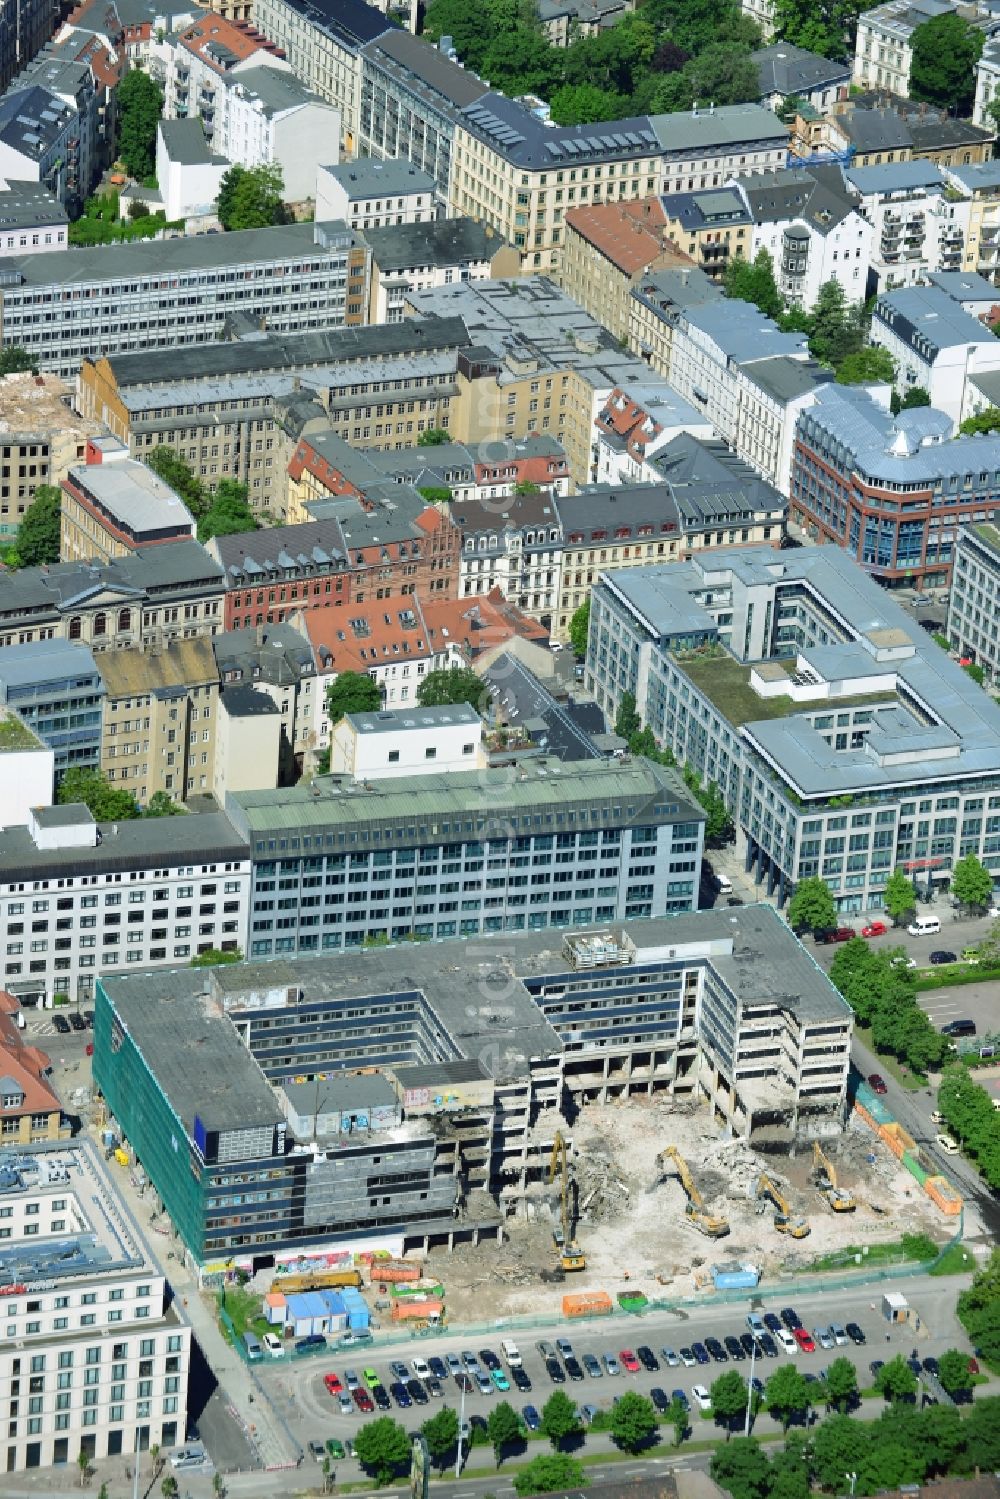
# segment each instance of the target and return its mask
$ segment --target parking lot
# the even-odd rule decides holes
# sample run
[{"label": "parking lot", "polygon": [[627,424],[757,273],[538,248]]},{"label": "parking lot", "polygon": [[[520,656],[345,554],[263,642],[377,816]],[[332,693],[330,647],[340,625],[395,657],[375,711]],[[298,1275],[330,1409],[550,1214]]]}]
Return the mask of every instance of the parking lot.
[{"label": "parking lot", "polygon": [[[488,1340],[452,1336],[405,1344],[397,1350],[337,1351],[291,1365],[277,1359],[257,1368],[263,1383],[306,1447],[330,1439],[348,1444],[363,1422],[387,1413],[414,1430],[445,1404],[461,1409],[466,1422],[485,1421],[497,1400],[507,1399],[523,1414],[529,1427],[554,1389],[563,1389],[581,1409],[609,1410],[616,1395],[634,1389],[667,1405],[677,1390],[696,1408],[695,1385],[707,1387],[729,1367],[750,1375],[749,1301],[733,1308],[706,1307],[703,1312],[665,1314],[576,1327],[563,1323],[546,1335],[497,1333]],[[924,1280],[925,1290],[908,1296],[920,1316],[920,1330],[890,1328],[880,1314],[880,1294],[854,1290],[772,1302],[752,1314],[782,1324],[781,1312],[796,1313],[816,1348],[786,1353],[772,1331],[770,1350],[758,1343],[753,1372],[763,1382],[784,1362],[792,1361],[815,1379],[835,1357],[846,1357],[856,1366],[860,1388],[872,1385],[871,1361],[917,1352],[921,1362],[952,1347],[969,1348],[954,1318],[954,1284]],[[524,1365],[516,1371],[501,1354],[501,1337],[514,1340]],[[825,1348],[817,1333],[835,1323],[843,1330],[839,1344]],[[372,1411],[361,1411],[351,1385],[366,1392]],[[864,1342],[853,1341],[845,1331],[851,1322]],[[568,1348],[556,1343],[568,1337]]]}]

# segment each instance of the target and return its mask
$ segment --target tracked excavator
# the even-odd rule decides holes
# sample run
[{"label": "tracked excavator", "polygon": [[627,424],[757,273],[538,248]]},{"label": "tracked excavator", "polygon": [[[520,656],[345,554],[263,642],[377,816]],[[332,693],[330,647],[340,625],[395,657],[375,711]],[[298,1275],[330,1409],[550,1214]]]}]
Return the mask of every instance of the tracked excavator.
[{"label": "tracked excavator", "polygon": [[709,1238],[721,1238],[730,1234],[730,1225],[726,1219],[706,1213],[704,1201],[687,1164],[675,1146],[669,1145],[656,1157],[656,1165],[661,1177],[671,1169],[678,1177],[687,1197],[686,1213],[693,1225]]},{"label": "tracked excavator", "polygon": [[834,1165],[816,1140],[813,1146],[814,1174],[818,1187],[835,1213],[854,1212],[857,1203],[851,1193],[839,1185]]},{"label": "tracked excavator", "polygon": [[789,1202],[775,1182],[762,1173],[757,1182],[756,1189],[756,1198],[768,1198],[774,1206],[775,1212],[773,1223],[776,1230],[794,1239],[802,1239],[810,1233],[810,1227],[807,1221],[802,1217],[792,1218]]},{"label": "tracked excavator", "polygon": [[586,1257],[573,1236],[570,1218],[570,1190],[568,1156],[566,1144],[561,1132],[556,1132],[550,1157],[548,1179],[550,1186],[559,1170],[561,1175],[561,1227],[553,1231],[553,1238],[559,1254],[561,1267],[565,1272],[583,1271],[586,1267]]}]

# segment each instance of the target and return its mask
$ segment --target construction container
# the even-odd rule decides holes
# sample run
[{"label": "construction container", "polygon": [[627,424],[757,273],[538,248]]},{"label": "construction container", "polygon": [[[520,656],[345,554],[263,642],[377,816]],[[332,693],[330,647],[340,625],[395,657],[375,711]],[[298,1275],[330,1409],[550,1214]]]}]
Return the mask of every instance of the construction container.
[{"label": "construction container", "polygon": [[442,1320],[444,1312],[444,1302],[433,1297],[423,1299],[405,1299],[393,1301],[389,1318],[394,1322],[423,1320],[433,1322]]},{"label": "construction container", "polygon": [[314,1290],[340,1288],[348,1286],[358,1288],[362,1283],[362,1273],[356,1269],[331,1269],[312,1272],[278,1276],[274,1282],[275,1288],[289,1294]]},{"label": "construction container", "polygon": [[904,1128],[896,1122],[879,1125],[877,1132],[879,1136],[897,1158],[901,1160],[905,1152],[915,1150],[917,1144]]},{"label": "construction container", "polygon": [[604,1290],[571,1294],[567,1294],[562,1297],[562,1313],[566,1318],[608,1315],[613,1311],[613,1303],[611,1297]]},{"label": "construction container", "polygon": [[371,1282],[383,1284],[414,1282],[422,1279],[423,1267],[419,1262],[384,1261],[386,1262],[373,1261],[371,1268]]},{"label": "construction container", "polygon": [[734,1289],[755,1288],[760,1282],[760,1268],[750,1263],[735,1265],[720,1265],[711,1267],[712,1280],[716,1289]]},{"label": "construction container", "polygon": [[400,1298],[428,1296],[444,1300],[445,1293],[443,1285],[430,1279],[421,1279],[414,1282],[390,1283],[389,1288],[389,1294],[391,1298]]},{"label": "construction container", "polygon": [[957,1216],[962,1210],[963,1200],[960,1194],[945,1177],[938,1175],[928,1177],[924,1184],[925,1191],[943,1213],[949,1216]]}]

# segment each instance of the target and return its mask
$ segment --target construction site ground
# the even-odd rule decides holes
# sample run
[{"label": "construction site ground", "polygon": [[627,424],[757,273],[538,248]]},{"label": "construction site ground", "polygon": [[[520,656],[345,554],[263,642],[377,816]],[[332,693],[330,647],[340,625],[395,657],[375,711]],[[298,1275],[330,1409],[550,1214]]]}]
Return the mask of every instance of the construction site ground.
[{"label": "construction site ground", "polygon": [[[526,1213],[507,1219],[503,1243],[463,1244],[430,1254],[427,1271],[445,1283],[449,1321],[474,1324],[509,1316],[558,1315],[564,1292],[639,1290],[651,1299],[679,1300],[712,1286],[707,1267],[723,1262],[753,1261],[772,1285],[778,1275],[797,1275],[817,1260],[847,1246],[897,1242],[904,1233],[925,1233],[943,1245],[954,1229],[880,1140],[860,1122],[824,1146],[842,1185],[857,1199],[856,1211],[835,1214],[815,1185],[811,1145],[758,1153],[739,1141],[721,1139],[707,1108],[652,1098],[586,1106],[570,1127],[553,1118],[548,1137],[561,1127],[572,1142],[572,1169],[579,1209],[576,1237],[587,1258],[586,1272],[559,1279],[551,1229],[559,1220],[558,1183],[529,1191]],[[675,1173],[658,1171],[655,1157],[671,1143],[686,1161],[710,1213],[729,1220],[731,1234],[717,1241],[707,1238],[687,1220],[685,1193]],[[775,1231],[773,1204],[755,1200],[755,1184],[763,1171],[787,1194],[793,1214],[809,1221],[809,1235],[797,1241]],[[546,1135],[544,1117],[534,1133]]]}]

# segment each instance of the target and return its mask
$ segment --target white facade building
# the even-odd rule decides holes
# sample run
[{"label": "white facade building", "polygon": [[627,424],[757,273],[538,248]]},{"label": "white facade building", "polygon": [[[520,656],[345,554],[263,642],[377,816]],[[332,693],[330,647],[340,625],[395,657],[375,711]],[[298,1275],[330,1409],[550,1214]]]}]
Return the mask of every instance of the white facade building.
[{"label": "white facade building", "polygon": [[630,385],[615,390],[595,421],[593,442],[596,453],[595,481],[600,484],[621,485],[657,481],[661,476],[649,467],[651,460],[682,432],[710,439],[714,434],[712,420],[689,399],[684,399],[666,382],[657,381],[644,386]]},{"label": "white facade building", "polygon": [[446,774],[456,771],[482,768],[487,764],[481,716],[468,703],[344,715],[330,735],[330,773],[347,774],[360,782],[437,771]]},{"label": "white facade building", "polygon": [[222,813],[97,825],[87,808],[75,805],[37,808],[19,825],[0,830],[0,927],[5,935],[2,987],[27,1003],[48,1005],[57,992],[76,1000],[90,1000],[97,975],[128,968],[185,964],[206,948],[245,950],[250,888],[250,852]]},{"label": "white facade building", "polygon": [[969,202],[956,200],[957,194],[946,195],[946,181],[938,165],[922,159],[849,169],[844,173],[849,186],[860,196],[859,211],[871,227],[868,291],[878,293],[918,283],[929,271],[954,270],[961,268],[969,217]]},{"label": "white facade building", "polygon": [[860,14],[857,27],[853,82],[861,88],[887,90],[908,99],[913,54],[912,41],[914,32],[928,20],[955,10],[957,6],[947,0],[888,0],[888,2]]},{"label": "white facade building", "polygon": [[0,828],[7,828],[28,822],[34,808],[49,808],[52,802],[54,771],[54,751],[42,742],[18,715],[6,709],[0,709]]},{"label": "white facade building", "polygon": [[896,388],[902,393],[916,386],[929,392],[931,405],[947,413],[956,424],[964,417],[967,381],[976,375],[1000,369],[1000,342],[990,330],[938,286],[919,286],[892,292],[877,300],[871,327],[871,343],[886,348],[897,363]]},{"label": "white facade building", "polygon": [[214,152],[205,138],[201,123],[197,118],[160,121],[157,128],[156,174],[167,220],[173,221],[205,218],[214,216],[222,179],[231,164],[226,158]]},{"label": "white facade building", "polygon": [[191,1333],[177,1298],[170,1298],[165,1277],[90,1141],[80,1137],[54,1151],[19,1150],[9,1161],[13,1184],[0,1186],[0,1277],[5,1337],[0,1342],[0,1399],[5,1415],[6,1474],[52,1465],[76,1465],[81,1453],[98,1467],[103,1459],[178,1445],[185,1437]]},{"label": "white facade building", "polygon": [[360,157],[349,162],[320,166],[317,171],[315,192],[317,221],[345,221],[353,229],[366,229],[398,224],[427,223],[438,217],[435,180],[431,176],[405,159],[378,160],[368,157]]}]

